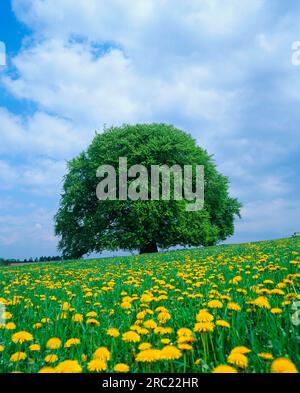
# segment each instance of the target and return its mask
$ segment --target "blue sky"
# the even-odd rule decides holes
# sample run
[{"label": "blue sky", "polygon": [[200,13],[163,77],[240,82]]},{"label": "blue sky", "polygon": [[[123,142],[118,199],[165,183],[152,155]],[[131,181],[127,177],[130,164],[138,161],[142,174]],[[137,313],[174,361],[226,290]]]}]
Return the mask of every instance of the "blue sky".
[{"label": "blue sky", "polygon": [[6,44],[7,66],[0,66],[0,256],[14,258],[56,254],[57,241],[53,232],[53,217],[57,208],[66,161],[88,146],[96,130],[101,131],[106,126],[140,122],[167,122],[191,133],[203,147],[213,154],[219,170],[230,178],[232,194],[243,202],[242,219],[236,221],[236,232],[229,242],[243,242],[283,237],[300,230],[300,187],[299,182],[300,152],[300,67],[292,64],[292,42],[300,40],[300,3],[294,1],[266,0],[193,0],[186,2],[175,0],[104,1],[100,0],[60,0],[59,4],[50,0],[1,0],[0,5],[0,40]]}]

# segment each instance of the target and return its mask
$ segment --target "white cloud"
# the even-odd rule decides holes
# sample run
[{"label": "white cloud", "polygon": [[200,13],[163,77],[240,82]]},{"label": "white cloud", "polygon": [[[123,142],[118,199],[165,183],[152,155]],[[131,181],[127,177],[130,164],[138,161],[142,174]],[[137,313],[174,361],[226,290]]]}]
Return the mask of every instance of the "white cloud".
[{"label": "white cloud", "polygon": [[62,178],[66,171],[66,162],[40,158],[40,159],[35,158],[34,160],[24,164],[16,164],[18,163],[11,164],[5,161],[0,161],[0,190],[12,190],[25,191],[41,195],[56,195],[62,190]]}]

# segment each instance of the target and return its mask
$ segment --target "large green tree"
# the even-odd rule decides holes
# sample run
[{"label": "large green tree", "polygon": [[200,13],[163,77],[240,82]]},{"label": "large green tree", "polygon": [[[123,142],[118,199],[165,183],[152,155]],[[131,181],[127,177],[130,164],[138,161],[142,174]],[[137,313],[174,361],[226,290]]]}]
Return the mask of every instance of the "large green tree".
[{"label": "large green tree", "polygon": [[[104,130],[102,134],[97,134],[88,149],[77,157],[68,162],[68,171],[65,177],[59,209],[55,217],[55,233],[60,236],[59,248],[65,257],[78,258],[93,251],[98,252],[105,250],[138,250],[142,253],[147,252],[155,252],[159,248],[167,248],[178,245],[185,246],[204,246],[216,244],[234,233],[234,218],[239,214],[241,206],[238,200],[229,196],[229,183],[227,178],[218,172],[211,156],[203,149],[197,146],[195,140],[188,134],[170,125],[153,123],[149,124],[125,125]],[[108,164],[118,169],[119,157],[127,157],[128,165],[143,164],[149,171],[151,165],[181,165],[204,166],[205,188],[205,200],[203,209],[196,211],[186,211],[187,200],[99,200],[96,195],[96,189],[99,179],[96,175],[97,168],[101,165]],[[130,177],[128,183],[133,181]]]}]

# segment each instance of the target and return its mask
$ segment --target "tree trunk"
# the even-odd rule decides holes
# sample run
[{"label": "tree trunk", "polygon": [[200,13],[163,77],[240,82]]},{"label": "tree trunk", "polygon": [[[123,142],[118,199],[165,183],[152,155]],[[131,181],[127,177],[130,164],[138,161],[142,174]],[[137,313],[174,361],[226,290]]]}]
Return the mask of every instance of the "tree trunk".
[{"label": "tree trunk", "polygon": [[158,252],[158,250],[157,246],[155,242],[151,242],[153,243],[149,243],[144,245],[140,248],[140,254],[149,253],[154,253]]}]

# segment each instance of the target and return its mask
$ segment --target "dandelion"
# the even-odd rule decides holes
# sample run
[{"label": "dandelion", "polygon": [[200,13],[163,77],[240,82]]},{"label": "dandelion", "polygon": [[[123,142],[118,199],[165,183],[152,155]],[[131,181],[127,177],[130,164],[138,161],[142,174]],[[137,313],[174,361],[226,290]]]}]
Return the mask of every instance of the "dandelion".
[{"label": "dandelion", "polygon": [[200,310],[196,317],[196,321],[199,322],[212,322],[214,318],[212,314],[211,314],[206,310]]},{"label": "dandelion", "polygon": [[241,310],[241,308],[237,303],[233,302],[229,302],[227,306],[228,310],[237,311],[237,312]]},{"label": "dandelion", "polygon": [[98,322],[99,321],[93,318],[90,318],[85,322],[89,325],[99,327],[100,325],[100,323]]},{"label": "dandelion", "polygon": [[136,359],[137,362],[146,362],[148,363],[155,362],[162,359],[162,355],[161,350],[155,349],[149,349],[147,350],[141,351],[141,352],[137,354]]},{"label": "dandelion", "polygon": [[77,313],[72,317],[72,321],[77,322],[82,322],[83,320],[83,315],[78,313]]},{"label": "dandelion", "polygon": [[237,370],[231,366],[227,365],[220,365],[216,367],[215,367],[212,372],[213,373],[237,373]]},{"label": "dandelion", "polygon": [[222,302],[218,300],[212,300],[208,302],[207,306],[210,308],[215,309],[213,308],[217,309],[221,309],[223,306]]},{"label": "dandelion", "polygon": [[273,314],[281,314],[282,313],[282,309],[280,308],[273,308],[269,311]]},{"label": "dandelion", "polygon": [[117,372],[124,373],[129,372],[129,366],[127,364],[121,363],[119,363],[114,366],[114,371]]},{"label": "dandelion", "polygon": [[48,348],[54,350],[52,349],[57,349],[61,347],[61,343],[62,344],[60,339],[55,337],[54,337],[52,338],[51,338],[47,341],[46,346]]},{"label": "dandelion", "polygon": [[223,320],[217,320],[216,323],[217,326],[225,327],[226,328],[230,328],[230,325],[227,321]]},{"label": "dandelion", "polygon": [[137,333],[133,331],[127,331],[129,332],[125,332],[122,336],[122,340],[126,342],[139,342],[140,340],[140,335]]},{"label": "dandelion", "polygon": [[107,335],[108,335],[115,338],[116,337],[120,336],[120,333],[118,329],[116,328],[109,328],[107,331]]},{"label": "dandelion", "polygon": [[189,351],[187,350],[192,350],[193,348],[190,344],[186,343],[180,343],[179,342],[178,347],[180,350],[184,350]]},{"label": "dandelion", "polygon": [[27,357],[26,353],[22,352],[17,352],[13,354],[12,354],[10,358],[10,361],[14,362],[18,362],[26,359]]},{"label": "dandelion", "polygon": [[139,350],[141,351],[146,350],[151,348],[153,346],[149,343],[141,343],[138,347]]},{"label": "dandelion", "polygon": [[26,331],[22,331],[15,333],[12,337],[12,341],[15,343],[19,343],[21,344],[28,341],[32,341],[33,339],[33,338],[32,334],[31,334]]},{"label": "dandelion", "polygon": [[263,296],[261,296],[259,297],[253,301],[253,304],[259,307],[259,308],[263,308],[270,309],[271,307],[267,298]]},{"label": "dandelion", "polygon": [[192,331],[190,329],[186,328],[181,328],[177,331],[177,335],[180,337],[184,336],[188,337],[192,336]]},{"label": "dandelion", "polygon": [[16,324],[13,322],[8,322],[10,323],[6,323],[5,328],[7,330],[15,330],[16,328]]},{"label": "dandelion", "polygon": [[33,352],[38,351],[40,351],[41,348],[40,345],[36,344],[33,344],[29,346],[29,350]]},{"label": "dandelion", "polygon": [[44,360],[45,360],[46,363],[54,363],[58,360],[58,356],[55,354],[50,354],[46,356]]},{"label": "dandelion", "polygon": [[39,370],[38,373],[56,373],[56,372],[55,368],[51,367],[47,366],[49,367],[44,367]]},{"label": "dandelion", "polygon": [[252,351],[248,348],[244,346],[238,346],[234,348],[233,348],[231,352],[232,353],[237,353],[246,354],[251,352]]},{"label": "dandelion", "polygon": [[198,322],[200,323],[196,323],[194,327],[194,332],[198,332],[202,333],[211,332],[214,330],[214,323],[210,322]]},{"label": "dandelion", "polygon": [[98,359],[102,360],[106,362],[110,360],[111,358],[111,354],[109,350],[105,347],[99,347],[94,353],[93,357],[94,359]]},{"label": "dandelion", "polygon": [[87,367],[89,371],[94,372],[98,372],[105,371],[107,368],[107,363],[102,359],[97,358],[95,359],[94,359],[89,362]]},{"label": "dandelion", "polygon": [[144,325],[145,328],[150,329],[155,329],[157,327],[157,323],[153,320],[152,319],[145,321],[143,325]]},{"label": "dandelion", "polygon": [[227,360],[229,363],[234,365],[242,369],[244,369],[248,367],[248,359],[244,354],[237,352],[233,352],[228,356]]},{"label": "dandelion", "polygon": [[66,360],[60,363],[55,367],[55,371],[58,373],[78,373],[82,372],[82,368],[79,364],[77,360]]},{"label": "dandelion", "polygon": [[94,318],[97,317],[97,313],[95,311],[91,311],[87,313],[86,316],[86,317],[90,318]]},{"label": "dandelion", "polygon": [[171,315],[167,312],[163,311],[159,313],[157,319],[158,319],[160,323],[164,324],[165,323],[169,320],[171,319]]},{"label": "dandelion", "polygon": [[181,351],[176,347],[175,346],[167,345],[169,346],[165,346],[161,351],[162,360],[163,359],[170,360],[179,359],[182,355]]},{"label": "dandelion", "polygon": [[79,345],[81,343],[80,339],[76,338],[70,338],[72,339],[68,339],[64,345],[64,348],[69,348],[75,345]]},{"label": "dandelion", "polygon": [[271,372],[274,373],[297,373],[298,371],[296,367],[292,361],[287,358],[282,357],[274,360],[271,365]]},{"label": "dandelion", "polygon": [[258,354],[259,357],[266,360],[271,360],[273,359],[273,355],[270,353],[268,353],[262,352]]}]

